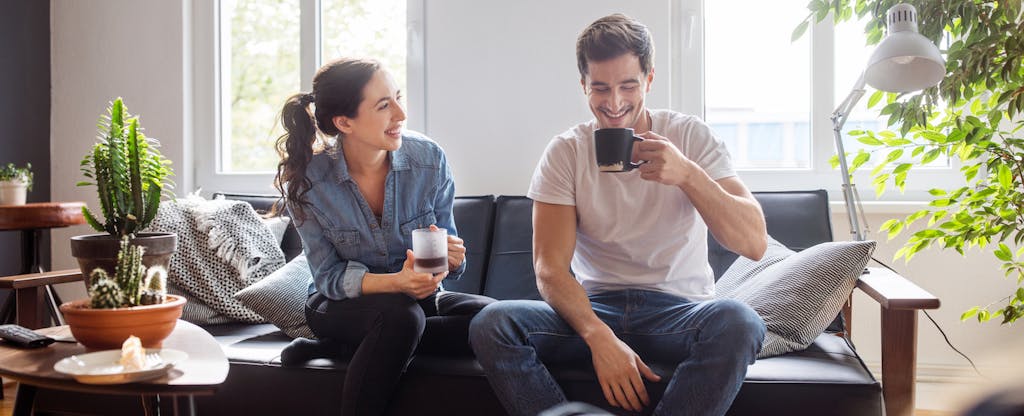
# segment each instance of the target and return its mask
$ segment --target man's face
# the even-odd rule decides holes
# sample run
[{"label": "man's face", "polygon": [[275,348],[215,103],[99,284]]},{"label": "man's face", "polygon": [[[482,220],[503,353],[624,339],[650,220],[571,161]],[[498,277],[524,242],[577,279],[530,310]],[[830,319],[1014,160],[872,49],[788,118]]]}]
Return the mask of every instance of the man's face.
[{"label": "man's face", "polygon": [[644,113],[645,97],[653,80],[653,68],[650,74],[644,75],[638,57],[630,52],[612,59],[600,62],[588,61],[588,74],[581,80],[584,92],[588,97],[589,107],[596,118],[600,128],[635,128]]}]

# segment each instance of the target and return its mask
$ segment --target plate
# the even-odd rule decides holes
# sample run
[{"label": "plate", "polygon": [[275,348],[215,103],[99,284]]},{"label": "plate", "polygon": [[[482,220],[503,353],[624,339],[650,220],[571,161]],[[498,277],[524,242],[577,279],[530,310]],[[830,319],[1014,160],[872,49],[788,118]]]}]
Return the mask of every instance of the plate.
[{"label": "plate", "polygon": [[188,358],[188,354],[182,351],[170,349],[146,349],[147,359],[147,368],[133,371],[126,371],[123,366],[119,364],[121,350],[107,350],[67,357],[57,362],[54,366],[55,371],[71,376],[81,383],[92,384],[120,384],[152,379],[162,376],[177,363]]}]

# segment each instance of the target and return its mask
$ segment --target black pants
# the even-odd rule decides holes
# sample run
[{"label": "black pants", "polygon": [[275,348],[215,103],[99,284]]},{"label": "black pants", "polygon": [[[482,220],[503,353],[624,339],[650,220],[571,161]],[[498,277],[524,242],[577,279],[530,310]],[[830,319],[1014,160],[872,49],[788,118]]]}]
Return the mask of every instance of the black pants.
[{"label": "black pants", "polygon": [[308,324],[321,341],[354,351],[349,363],[342,393],[342,415],[379,415],[383,413],[405,367],[414,352],[443,355],[473,355],[467,339],[469,323],[476,313],[495,300],[486,296],[441,291],[418,301],[404,294],[375,294],[339,301],[331,300],[318,293],[309,298],[305,310]]}]

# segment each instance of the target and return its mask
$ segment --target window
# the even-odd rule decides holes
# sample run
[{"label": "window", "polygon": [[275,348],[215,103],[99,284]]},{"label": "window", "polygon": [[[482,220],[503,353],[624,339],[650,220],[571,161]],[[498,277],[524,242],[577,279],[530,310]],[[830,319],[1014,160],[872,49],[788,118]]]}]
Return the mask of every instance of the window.
[{"label": "window", "polygon": [[[407,92],[407,0],[221,0],[197,4],[194,12],[197,83],[195,109],[197,146],[195,150],[198,185],[210,191],[227,189],[254,192],[272,192],[271,182],[279,159],[275,149],[276,140],[284,133],[279,121],[279,112],[286,99],[294,93],[310,91],[312,76],[323,62],[343,56],[371,57],[379,60],[393,75],[407,97],[414,98],[417,92]],[[208,81],[202,74],[215,74]]]},{"label": "window", "polygon": [[[749,1],[742,5],[743,13],[737,13],[736,4],[706,1],[706,14],[706,91],[705,120],[717,130],[727,128],[732,138],[726,141],[737,169],[805,169],[811,167],[810,132],[806,127],[810,120],[810,42],[808,37],[790,43],[791,28],[784,24],[761,24],[766,21],[784,22],[804,13],[806,2],[802,0]],[[750,28],[757,28],[757,36],[748,36]]]},{"label": "window", "polygon": [[[724,5],[718,2],[704,1],[704,50],[705,96],[703,107],[705,119],[730,150],[735,166],[752,190],[828,189],[833,200],[841,200],[839,171],[832,169],[828,161],[835,152],[830,114],[849,93],[875,46],[868,46],[863,32],[864,22],[850,21],[834,27],[830,18],[812,27],[797,41],[791,41],[791,34],[803,16],[807,15],[806,0],[782,0],[775,2],[745,0]],[[886,193],[885,200],[922,200],[928,189],[956,178],[947,160],[936,160],[925,170],[916,171],[908,184],[908,194]],[[852,153],[866,147],[848,136],[851,130],[881,130],[886,128],[886,118],[877,115],[884,103],[869,109],[867,103],[874,90],[869,87],[842,129],[846,151]],[[855,177],[865,201],[875,200],[868,167],[859,170]]]},{"label": "window", "polygon": [[[847,22],[834,29],[830,19],[811,26],[803,37],[792,43],[790,34],[807,13],[805,0],[716,2],[707,0],[625,3],[614,0],[568,0],[545,3],[543,11],[537,2],[482,2],[473,0],[221,0],[193,3],[195,74],[194,107],[196,183],[206,189],[272,193],[272,178],[277,158],[272,145],[281,132],[275,116],[286,96],[310,88],[311,77],[322,62],[344,55],[370,55],[382,60],[402,85],[408,98],[407,127],[428,134],[443,146],[457,174],[459,194],[523,194],[538,158],[552,136],[573,123],[592,117],[580,96],[573,49],[578,30],[602,15],[620,11],[637,18],[651,28],[656,44],[657,81],[647,99],[652,108],[668,108],[704,117],[730,150],[742,178],[753,191],[827,188],[834,200],[841,200],[840,175],[828,162],[835,152],[830,115],[857,79],[870,51],[858,22]],[[947,161],[936,161],[936,166],[914,172],[905,195],[885,194],[889,200],[923,200],[929,188],[950,183],[958,176]],[[885,121],[877,116],[878,108],[868,109],[869,90],[843,130],[875,128]],[[873,200],[868,168],[854,176],[867,202]],[[517,22],[533,20],[541,12],[560,25],[544,25],[526,30]],[[494,129],[500,124],[528,120],[514,129]],[[860,144],[846,137],[847,150],[857,151]],[[425,71],[426,55],[430,57],[430,72]]]}]

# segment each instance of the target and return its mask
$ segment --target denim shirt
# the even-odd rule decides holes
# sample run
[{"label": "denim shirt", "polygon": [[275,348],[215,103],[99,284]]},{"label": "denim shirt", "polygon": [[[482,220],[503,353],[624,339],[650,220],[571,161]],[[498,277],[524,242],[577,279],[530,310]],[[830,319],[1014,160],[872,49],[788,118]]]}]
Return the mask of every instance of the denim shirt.
[{"label": "denim shirt", "polygon": [[[434,224],[447,230],[449,235],[457,236],[452,209],[454,197],[454,182],[443,151],[437,144],[419,133],[408,131],[402,133],[403,145],[397,150],[389,153],[390,169],[386,177],[384,204],[380,224],[349,173],[339,141],[335,154],[322,153],[314,155],[305,173],[312,185],[305,197],[309,204],[304,206],[305,220],[295,220],[314,279],[315,289],[328,298],[338,300],[360,296],[365,273],[394,273],[400,271],[406,258],[406,250],[412,247],[411,231]],[[458,269],[451,272],[448,278],[459,278],[465,268],[464,262]]]}]

